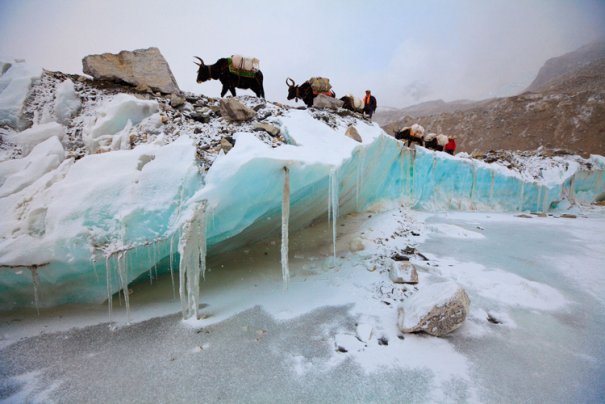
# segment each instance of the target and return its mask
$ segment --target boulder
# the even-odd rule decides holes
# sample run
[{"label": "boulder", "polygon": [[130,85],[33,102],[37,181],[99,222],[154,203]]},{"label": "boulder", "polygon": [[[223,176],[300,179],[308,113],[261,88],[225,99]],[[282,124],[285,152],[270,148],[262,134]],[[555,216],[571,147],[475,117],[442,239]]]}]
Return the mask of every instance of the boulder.
[{"label": "boulder", "polygon": [[362,139],[359,133],[355,127],[353,126],[349,126],[346,131],[345,134],[345,135],[354,140],[360,143],[362,143]]},{"label": "boulder", "polygon": [[273,137],[274,137],[278,136],[280,132],[280,128],[274,126],[266,123],[260,123],[260,122],[255,124],[253,130],[258,131],[264,131],[271,135]]},{"label": "boulder", "polygon": [[225,154],[229,152],[233,147],[233,146],[227,139],[223,138],[222,138],[220,142],[220,149],[223,150]]},{"label": "boulder", "polygon": [[185,104],[185,98],[183,97],[181,97],[176,94],[171,94],[170,99],[170,104],[173,108],[177,108]]},{"label": "boulder", "polygon": [[418,276],[417,271],[413,264],[408,261],[399,261],[391,260],[391,267],[389,273],[391,281],[395,283],[399,283],[418,284]]},{"label": "boulder", "polygon": [[464,289],[455,283],[448,281],[425,286],[414,295],[405,301],[399,309],[398,327],[403,332],[409,333],[418,332],[424,332],[434,336],[443,336],[459,328],[465,320],[469,310],[470,300]]},{"label": "boulder", "polygon": [[172,73],[168,64],[158,49],[154,47],[146,49],[140,49],[132,51],[122,51],[117,54],[106,53],[98,55],[89,55],[83,58],[82,62],[83,66],[83,72],[91,76],[95,79],[129,83],[140,88],[149,88],[154,91],[158,91],[167,94],[181,92]]},{"label": "boulder", "polygon": [[344,102],[333,97],[331,97],[321,94],[315,97],[313,103],[313,107],[323,109],[327,108],[331,109],[335,109],[339,108],[343,106]]},{"label": "boulder", "polygon": [[246,121],[257,115],[256,114],[256,111],[247,107],[236,99],[234,98],[230,98],[226,99],[220,99],[220,113],[222,117],[229,121]]}]

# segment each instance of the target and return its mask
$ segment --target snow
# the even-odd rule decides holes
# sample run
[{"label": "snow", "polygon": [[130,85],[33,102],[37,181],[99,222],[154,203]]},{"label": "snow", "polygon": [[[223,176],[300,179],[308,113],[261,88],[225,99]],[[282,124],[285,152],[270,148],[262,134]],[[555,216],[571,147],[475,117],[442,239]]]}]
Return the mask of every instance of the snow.
[{"label": "snow", "polygon": [[54,109],[55,114],[59,122],[65,124],[76,114],[81,107],[82,103],[78,95],[76,94],[73,81],[67,79],[58,85],[56,89],[56,95]]},{"label": "snow", "polygon": [[53,122],[49,122],[41,125],[35,125],[30,128],[16,134],[8,136],[8,141],[17,145],[22,149],[22,156],[27,156],[36,145],[54,136],[56,136],[61,142],[65,134],[65,127],[59,123]]},{"label": "snow", "polygon": [[128,136],[132,125],[135,125],[159,111],[159,107],[157,102],[153,100],[141,100],[131,95],[125,94],[119,94],[98,107],[95,119],[91,121],[84,131],[82,136],[84,142],[92,153],[111,147],[112,150],[116,150],[123,149],[124,143],[129,141]]}]

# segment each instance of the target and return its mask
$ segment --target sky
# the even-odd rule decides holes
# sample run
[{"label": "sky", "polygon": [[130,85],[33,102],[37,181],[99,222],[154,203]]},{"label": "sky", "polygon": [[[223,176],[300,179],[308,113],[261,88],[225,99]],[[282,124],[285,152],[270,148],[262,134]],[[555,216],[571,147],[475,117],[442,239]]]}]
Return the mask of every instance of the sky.
[{"label": "sky", "polygon": [[[371,89],[380,106],[402,107],[429,100],[481,99],[518,93],[530,83],[546,60],[574,50],[590,42],[605,38],[605,0],[442,0],[410,1],[306,0],[208,1],[116,0],[90,1],[66,0],[0,0],[0,58],[20,58],[50,70],[58,70],[68,73],[82,73],[82,57],[91,54],[158,47],[168,62],[181,90],[209,96],[220,96],[219,82],[197,83],[193,56],[200,56],[208,65],[223,57],[237,54],[258,57],[265,79],[266,99],[284,102],[287,94],[286,78],[291,77],[299,84],[314,76],[329,77],[337,96],[352,94],[361,97],[365,89]],[[254,94],[249,90],[241,90],[238,94]]]}]

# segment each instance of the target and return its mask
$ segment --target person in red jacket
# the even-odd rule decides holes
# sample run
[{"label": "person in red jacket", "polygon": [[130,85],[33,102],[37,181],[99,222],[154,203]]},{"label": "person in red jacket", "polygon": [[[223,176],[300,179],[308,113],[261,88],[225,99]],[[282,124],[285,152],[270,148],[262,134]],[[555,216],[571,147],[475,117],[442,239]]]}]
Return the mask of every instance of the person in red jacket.
[{"label": "person in red jacket", "polygon": [[456,148],[456,140],[455,142],[456,137],[454,136],[452,137],[448,137],[448,142],[444,147],[444,151],[450,154],[450,155],[454,155],[454,152]]}]

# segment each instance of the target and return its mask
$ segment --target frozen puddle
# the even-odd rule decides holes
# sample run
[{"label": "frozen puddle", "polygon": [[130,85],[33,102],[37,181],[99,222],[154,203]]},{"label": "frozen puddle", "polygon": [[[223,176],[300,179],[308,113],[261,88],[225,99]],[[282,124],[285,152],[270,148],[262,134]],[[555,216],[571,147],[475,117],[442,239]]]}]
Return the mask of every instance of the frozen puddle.
[{"label": "frozen puddle", "polygon": [[[113,328],[107,327],[107,306],[84,306],[42,311],[40,319],[31,312],[13,312],[0,315],[0,400],[82,402],[94,397],[96,401],[192,401],[265,402],[304,401],[314,402],[425,401],[486,402],[541,401],[556,402],[599,401],[605,381],[605,349],[599,336],[605,329],[603,302],[592,295],[602,291],[602,274],[594,264],[605,261],[604,252],[595,246],[605,245],[605,236],[595,230],[605,225],[603,216],[561,223],[565,219],[549,218],[524,222],[510,214],[452,213],[433,215],[394,209],[380,213],[368,212],[338,218],[289,235],[289,282],[284,290],[282,271],[284,249],[279,237],[236,252],[209,258],[200,293],[200,320],[181,321],[180,304],[169,274],[150,284],[148,280],[131,286],[129,326],[124,303],[118,295],[114,296]],[[397,328],[397,302],[414,292],[414,286],[392,285],[387,270],[391,253],[407,246],[416,247],[429,261],[414,256],[421,284],[449,278],[464,286],[471,299],[471,312],[464,326],[446,338],[401,334]],[[582,268],[577,278],[555,262],[570,262],[575,258]]]}]

